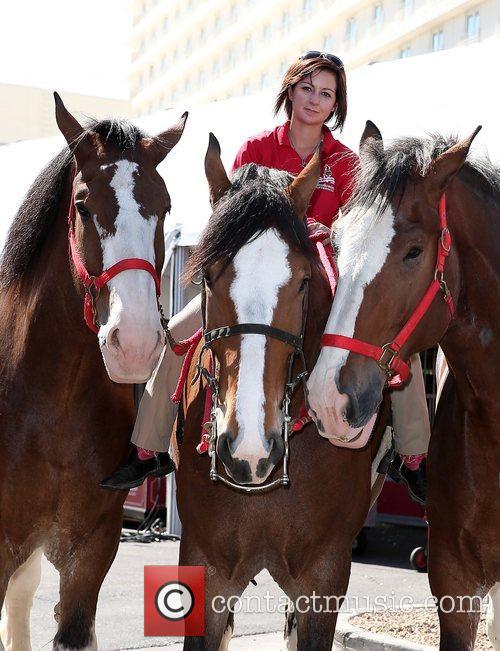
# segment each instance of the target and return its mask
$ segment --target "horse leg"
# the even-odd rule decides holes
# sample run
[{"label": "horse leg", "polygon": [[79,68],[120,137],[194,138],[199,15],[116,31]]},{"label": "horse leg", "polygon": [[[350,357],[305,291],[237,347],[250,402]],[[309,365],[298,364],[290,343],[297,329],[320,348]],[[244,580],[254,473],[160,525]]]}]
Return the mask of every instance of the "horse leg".
[{"label": "horse leg", "polygon": [[118,548],[122,517],[121,510],[113,517],[105,518],[103,523],[91,534],[73,542],[70,549],[60,556],[64,560],[55,564],[60,574],[60,594],[58,618],[59,623],[53,646],[54,651],[96,651],[98,647],[94,628],[98,594],[103,581],[114,559]]},{"label": "horse leg", "polygon": [[30,628],[30,614],[34,596],[41,579],[41,569],[42,549],[38,548],[29,557],[10,577],[4,600],[0,630],[0,636],[6,651],[31,651]]},{"label": "horse leg", "polygon": [[343,549],[340,545],[331,547],[327,552],[323,551],[293,582],[292,589],[287,591],[295,606],[296,631],[297,641],[294,647],[295,626],[290,615],[287,619],[287,628],[285,632],[289,629],[288,639],[285,633],[285,638],[288,648],[296,648],[300,651],[328,651],[332,648],[338,612],[347,589],[349,580],[351,556],[351,548]]},{"label": "horse leg", "polygon": [[287,651],[295,651],[297,648],[298,639],[297,641],[297,621],[295,615],[295,611],[290,609],[287,607],[285,618],[285,622],[284,639]]},{"label": "horse leg", "polygon": [[249,577],[246,582],[233,577],[230,581],[223,576],[221,572],[217,570],[216,564],[212,563],[198,547],[190,544],[188,532],[184,532],[181,541],[179,559],[179,565],[195,565],[209,567],[215,567],[215,571],[207,571],[205,583],[205,636],[191,637],[184,637],[184,651],[226,651],[234,628],[234,617],[225,605],[230,596],[240,596],[248,583]]},{"label": "horse leg", "polygon": [[489,600],[486,620],[488,637],[493,647],[494,651],[500,651],[500,582],[497,582],[491,589],[489,592]]},{"label": "horse leg", "polygon": [[446,547],[446,541],[450,533],[443,531],[443,535],[439,536],[435,526],[431,522],[429,541],[429,579],[431,590],[438,603],[438,612],[440,623],[440,651],[472,651],[477,633],[482,601],[485,595],[486,591],[481,584],[481,571],[474,572],[474,559],[470,557],[463,557],[455,554],[456,550],[449,551]]}]

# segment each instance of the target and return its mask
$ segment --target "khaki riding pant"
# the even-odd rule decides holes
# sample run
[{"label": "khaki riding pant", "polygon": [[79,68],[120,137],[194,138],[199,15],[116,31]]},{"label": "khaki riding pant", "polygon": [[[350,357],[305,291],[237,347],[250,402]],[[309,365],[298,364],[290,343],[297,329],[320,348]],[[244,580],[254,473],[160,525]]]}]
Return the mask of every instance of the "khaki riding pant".
[{"label": "khaki riding pant", "polygon": [[[169,400],[176,387],[182,365],[183,357],[175,355],[167,344],[164,349],[158,365],[146,385],[145,391],[141,399],[131,440],[136,446],[158,452],[168,451],[171,434],[178,407]],[[412,371],[412,380],[401,390],[392,391],[393,426],[395,431],[396,449],[400,454],[411,455],[426,453],[430,436],[430,429],[420,357],[416,355],[411,359]],[[201,299],[198,295],[180,312],[170,319],[169,327],[174,339],[179,341],[189,337],[201,326]]]}]

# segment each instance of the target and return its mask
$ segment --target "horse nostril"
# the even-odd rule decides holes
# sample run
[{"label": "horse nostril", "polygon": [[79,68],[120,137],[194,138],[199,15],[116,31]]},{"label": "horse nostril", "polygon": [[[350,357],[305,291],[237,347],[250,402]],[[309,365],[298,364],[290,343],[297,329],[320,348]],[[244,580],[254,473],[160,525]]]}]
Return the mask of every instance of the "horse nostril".
[{"label": "horse nostril", "polygon": [[119,330],[118,328],[114,328],[109,334],[107,339],[107,343],[108,347],[117,349],[119,350],[120,348],[119,335],[118,336]]}]

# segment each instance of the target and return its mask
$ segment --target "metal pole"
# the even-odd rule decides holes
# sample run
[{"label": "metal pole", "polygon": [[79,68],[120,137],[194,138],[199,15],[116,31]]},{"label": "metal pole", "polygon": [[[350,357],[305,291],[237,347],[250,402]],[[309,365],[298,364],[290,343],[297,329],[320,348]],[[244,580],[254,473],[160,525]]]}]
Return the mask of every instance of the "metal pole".
[{"label": "metal pole", "polygon": [[[181,277],[187,258],[187,251],[186,247],[176,246],[173,251],[171,261],[170,290],[170,315],[176,314],[185,306],[185,294],[183,285],[181,281]],[[176,486],[174,473],[170,473],[167,477],[167,512],[166,525],[168,534],[181,536],[181,525],[178,513],[176,499]]]}]

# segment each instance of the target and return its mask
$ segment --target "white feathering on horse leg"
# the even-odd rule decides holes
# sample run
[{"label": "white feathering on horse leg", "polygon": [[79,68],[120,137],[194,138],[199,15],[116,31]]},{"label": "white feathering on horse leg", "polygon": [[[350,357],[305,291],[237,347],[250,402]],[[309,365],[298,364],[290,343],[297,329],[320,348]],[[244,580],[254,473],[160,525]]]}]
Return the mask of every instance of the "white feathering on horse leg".
[{"label": "white feathering on horse leg", "polygon": [[488,594],[489,598],[488,608],[486,618],[486,622],[487,634],[494,650],[495,651],[500,651],[500,582],[497,582],[490,590]]},{"label": "white feathering on horse leg", "polygon": [[[93,625],[91,632],[91,643],[84,648],[77,650],[80,651],[98,651],[97,639],[95,633],[95,628]],[[73,648],[69,648],[58,644],[53,646],[53,651],[78,651]]]},{"label": "white feathering on horse leg", "polygon": [[42,549],[40,548],[33,552],[26,562],[17,569],[10,579],[7,590],[0,625],[0,635],[5,651],[31,651],[30,628],[30,614],[35,593],[41,579],[41,565]]},{"label": "white feathering on horse leg", "polygon": [[224,631],[224,633],[219,647],[219,651],[228,651],[229,647],[229,644],[232,638],[233,633],[233,629],[229,621]]}]

